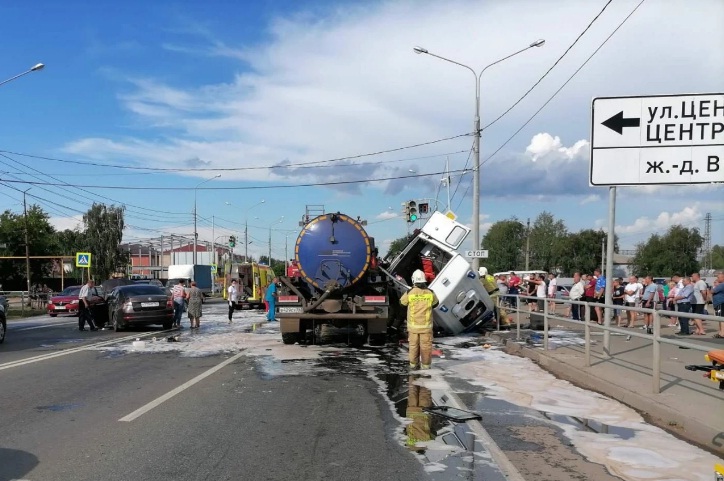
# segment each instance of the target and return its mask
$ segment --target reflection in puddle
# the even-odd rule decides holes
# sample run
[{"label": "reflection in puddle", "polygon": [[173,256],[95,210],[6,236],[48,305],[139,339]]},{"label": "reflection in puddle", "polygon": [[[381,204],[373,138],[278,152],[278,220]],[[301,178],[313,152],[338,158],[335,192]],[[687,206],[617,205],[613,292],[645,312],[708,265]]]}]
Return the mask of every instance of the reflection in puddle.
[{"label": "reflection in puddle", "polygon": [[38,411],[44,411],[57,412],[68,411],[84,406],[81,404],[55,404],[57,405],[41,406],[37,406],[34,408]]}]

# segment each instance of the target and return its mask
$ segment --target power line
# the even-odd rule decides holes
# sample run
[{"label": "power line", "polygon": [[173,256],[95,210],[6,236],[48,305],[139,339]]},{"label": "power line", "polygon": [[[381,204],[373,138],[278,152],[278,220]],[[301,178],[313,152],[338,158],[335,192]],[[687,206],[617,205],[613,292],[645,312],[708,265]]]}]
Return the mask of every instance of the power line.
[{"label": "power line", "polygon": [[4,150],[0,150],[0,153],[10,154],[43,160],[82,165],[122,169],[148,171],[161,172],[214,172],[260,170],[286,168],[294,166],[299,166],[319,164],[364,158],[374,156],[435,144],[471,135],[473,134],[468,132],[431,141],[400,147],[355,155],[309,162],[291,163],[283,165],[267,166],[258,166],[227,168],[162,168],[133,166],[74,160],[70,160],[36,155]]},{"label": "power line", "polygon": [[[230,187],[204,187],[198,189],[200,190],[259,190],[282,189],[306,187],[359,184],[387,181],[428,177],[438,175],[445,173],[444,171],[429,173],[387,177],[383,178],[352,180],[344,181],[334,181],[300,184],[254,185],[256,186]],[[0,181],[10,183],[30,185],[51,186],[60,186],[84,188],[91,188],[121,190],[150,190],[191,191],[196,189],[196,187],[173,187],[151,186],[132,186],[100,185],[73,184],[45,182],[38,182],[19,180],[4,179],[0,178]],[[455,173],[468,172],[464,169],[449,171]]]},{"label": "power line", "polygon": [[563,84],[559,89],[555,91],[537,111],[518,129],[498,148],[484,160],[479,165],[483,165],[499,152],[529,124],[560,92],[580,71],[596,54],[629,19],[638,9],[643,4],[645,0],[641,0],[636,6],[611,33],[567,80]]},{"label": "power line", "polygon": [[497,122],[514,108],[532,92],[545,78],[560,62],[578,42],[604,12],[612,2],[614,0],[608,0],[607,2],[600,11],[564,52],[544,74],[514,103],[505,111],[492,121],[484,126],[481,130],[484,130],[491,126]]}]

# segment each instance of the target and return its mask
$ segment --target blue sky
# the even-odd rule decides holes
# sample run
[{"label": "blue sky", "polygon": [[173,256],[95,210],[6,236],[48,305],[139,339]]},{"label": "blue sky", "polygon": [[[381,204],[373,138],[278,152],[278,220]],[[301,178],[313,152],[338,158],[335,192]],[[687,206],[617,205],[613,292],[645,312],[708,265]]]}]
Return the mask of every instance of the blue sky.
[{"label": "blue sky", "polygon": [[[398,148],[472,131],[473,76],[458,67],[411,51],[414,44],[478,68],[544,37],[547,42],[491,68],[482,78],[482,124],[490,122],[520,97],[569,46],[604,5],[605,1],[457,1],[334,2],[330,1],[188,2],[16,2],[0,7],[5,38],[0,81],[43,61],[47,67],[0,87],[3,127],[0,131],[0,150],[60,159],[66,163],[10,154],[0,158],[1,179],[40,181],[104,187],[34,186],[28,193],[51,214],[57,227],[71,227],[93,200],[128,204],[128,239],[192,232],[193,191],[161,190],[170,187],[193,187],[218,171],[163,173],[86,165],[92,163],[149,168],[194,169],[256,169],[226,172],[197,191],[200,238],[211,240],[211,216],[216,216],[216,235],[240,234],[248,207],[265,200],[249,212],[253,253],[265,252],[269,225],[284,215],[277,228],[293,232],[306,204],[323,204],[328,209],[366,218],[381,248],[407,230],[399,215],[401,202],[411,198],[446,197],[438,176],[333,187],[292,187],[297,184],[417,175],[442,171],[447,157],[453,170],[463,170],[472,144],[469,136],[380,155],[294,168],[294,164],[315,162]],[[606,225],[606,189],[587,186],[590,100],[597,96],[721,91],[724,66],[719,46],[724,44],[724,3],[718,1],[648,0],[550,104],[482,168],[482,226],[514,215],[525,220],[545,209],[564,219],[571,230]],[[676,222],[703,228],[703,214],[712,212],[714,242],[724,243],[724,202],[719,187],[620,188],[617,218],[622,247],[629,247]],[[562,85],[638,3],[614,0],[578,43],[529,96],[483,134],[481,158],[486,159]],[[463,176],[451,206],[465,223],[471,222],[470,174]],[[0,209],[19,210],[20,193],[0,185]],[[273,252],[281,258],[285,232],[274,232]],[[240,187],[281,186],[293,188],[254,190],[229,190]]]}]

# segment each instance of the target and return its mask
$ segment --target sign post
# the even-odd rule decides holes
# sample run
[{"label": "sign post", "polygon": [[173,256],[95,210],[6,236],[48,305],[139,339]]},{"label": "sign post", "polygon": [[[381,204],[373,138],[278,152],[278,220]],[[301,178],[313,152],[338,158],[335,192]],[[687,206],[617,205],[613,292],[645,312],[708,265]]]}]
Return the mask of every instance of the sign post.
[{"label": "sign post", "polygon": [[89,252],[77,252],[76,257],[75,264],[77,268],[83,268],[87,269],[88,279],[90,279],[90,271],[92,254]]},{"label": "sign post", "polygon": [[[605,273],[606,279],[605,304],[612,304],[613,257],[615,238],[615,217],[616,187],[630,185],[703,184],[724,182],[724,93],[646,96],[612,97],[599,97],[592,100],[590,173],[589,180],[591,186],[609,186],[609,211]],[[609,354],[610,332],[604,331],[604,353]],[[606,308],[604,323],[610,327],[611,309]]]}]

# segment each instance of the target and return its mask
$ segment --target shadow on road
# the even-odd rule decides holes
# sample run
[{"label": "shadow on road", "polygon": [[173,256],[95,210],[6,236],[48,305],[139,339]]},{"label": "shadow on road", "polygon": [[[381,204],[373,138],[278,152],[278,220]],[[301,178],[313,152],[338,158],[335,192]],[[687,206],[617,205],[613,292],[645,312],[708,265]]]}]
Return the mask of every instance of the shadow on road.
[{"label": "shadow on road", "polygon": [[21,479],[39,464],[38,458],[33,454],[23,451],[11,449],[0,448],[0,479],[6,480]]}]

